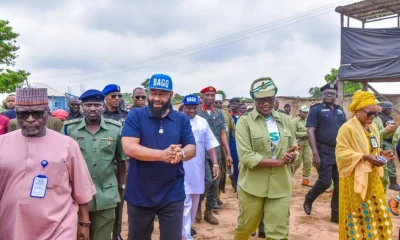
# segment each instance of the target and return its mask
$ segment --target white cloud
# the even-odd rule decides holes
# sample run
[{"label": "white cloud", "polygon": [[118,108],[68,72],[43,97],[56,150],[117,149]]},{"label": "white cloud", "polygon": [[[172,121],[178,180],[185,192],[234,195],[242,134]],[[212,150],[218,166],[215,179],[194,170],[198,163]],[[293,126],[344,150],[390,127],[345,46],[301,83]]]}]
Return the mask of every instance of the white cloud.
[{"label": "white cloud", "polygon": [[[10,1],[5,4],[0,4],[0,16],[10,21],[15,30],[21,34],[17,42],[21,47],[16,67],[31,71],[31,82],[42,82],[61,91],[66,91],[68,85],[74,94],[79,94],[79,86],[84,84],[86,89],[93,88],[102,89],[106,84],[113,83],[119,84],[123,91],[130,91],[154,73],[167,73],[173,78],[175,91],[181,94],[196,92],[208,85],[213,85],[218,89],[222,89],[230,96],[247,96],[251,81],[259,77],[266,76],[273,77],[279,88],[279,95],[300,96],[307,96],[310,87],[323,85],[323,76],[333,67],[338,67],[340,59],[340,17],[334,11],[334,5],[326,14],[229,45],[157,65],[144,67],[156,63],[151,61],[140,64],[131,64],[137,61],[194,45],[311,10],[336,1],[326,1],[310,0],[300,4],[294,0],[280,1],[264,0],[251,1],[227,0],[217,1],[209,0],[139,1],[77,0],[73,1],[57,1],[57,4],[49,5],[44,1],[37,5],[27,4],[16,1]],[[98,74],[90,74],[60,78],[53,77],[79,74],[99,70]],[[127,71],[121,74],[109,75],[120,71]],[[129,67],[116,68],[127,63]],[[156,62],[165,60],[156,58]],[[110,71],[100,70],[115,69]]]}]

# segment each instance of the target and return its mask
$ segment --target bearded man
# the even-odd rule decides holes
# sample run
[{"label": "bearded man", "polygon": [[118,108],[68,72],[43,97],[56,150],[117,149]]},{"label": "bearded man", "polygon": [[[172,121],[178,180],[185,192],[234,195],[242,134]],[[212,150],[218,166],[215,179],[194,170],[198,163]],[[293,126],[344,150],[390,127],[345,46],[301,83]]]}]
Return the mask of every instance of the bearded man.
[{"label": "bearded man", "polygon": [[187,161],[196,156],[196,144],[189,118],[186,115],[173,110],[171,103],[173,92],[172,80],[168,75],[156,74],[150,78],[149,89],[148,106],[140,108],[133,108],[126,119],[122,132],[122,143],[125,154],[130,158],[130,162],[125,197],[128,207],[129,234],[128,239],[151,240],[151,236],[154,226],[154,219],[157,214],[160,226],[160,239],[180,240],[182,236],[184,202],[186,197],[184,187],[184,170],[182,161]]}]

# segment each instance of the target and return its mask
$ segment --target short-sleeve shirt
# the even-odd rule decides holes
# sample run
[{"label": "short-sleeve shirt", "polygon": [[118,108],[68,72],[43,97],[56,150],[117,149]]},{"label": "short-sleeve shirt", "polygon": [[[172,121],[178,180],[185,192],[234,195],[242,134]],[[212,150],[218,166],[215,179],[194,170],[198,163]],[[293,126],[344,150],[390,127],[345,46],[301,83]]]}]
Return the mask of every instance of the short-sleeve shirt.
[{"label": "short-sleeve shirt", "polygon": [[[78,217],[77,213],[79,205],[88,203],[96,192],[85,162],[77,144],[73,139],[51,130],[47,129],[45,137],[24,137],[19,130],[0,136],[0,197],[1,201],[0,208],[0,239],[16,239],[20,240],[31,239],[76,239]],[[44,198],[35,198],[29,197],[34,177],[40,174],[42,169],[41,164],[42,160],[47,160],[48,164],[45,169],[44,173],[48,179],[46,193]]]},{"label": "short-sleeve shirt", "polygon": [[89,211],[96,211],[108,209],[116,207],[116,204],[121,201],[118,190],[118,183],[115,170],[114,169],[114,158],[120,161],[123,161],[127,159],[123,153],[121,141],[121,123],[110,119],[104,119],[102,116],[98,130],[94,135],[87,127],[85,118],[77,119],[65,122],[64,128],[62,133],[71,137],[77,141],[89,170],[91,176],[96,188],[97,192],[92,201],[89,202]]},{"label": "short-sleeve shirt", "polygon": [[192,159],[183,163],[184,168],[185,172],[185,194],[200,194],[204,193],[205,162],[204,163],[205,156],[205,152],[220,145],[219,144],[205,119],[196,115],[193,119],[190,119],[190,123],[192,127],[192,131],[194,135],[196,142],[196,156]]},{"label": "short-sleeve shirt", "polygon": [[[184,174],[183,163],[173,164],[164,163],[161,159],[158,161],[147,162],[131,158],[130,161],[127,182],[124,199],[130,204],[141,207],[152,207],[163,206],[176,201],[180,201],[185,199],[184,182]],[[184,147],[190,144],[196,145],[195,139],[192,132],[189,118],[184,114],[177,112],[170,107],[170,111],[163,119],[152,115],[148,106],[142,108],[135,108],[130,111],[125,121],[122,132],[122,137],[131,137],[140,139],[140,145],[152,149],[164,150],[172,144],[180,144]]]},{"label": "short-sleeve shirt", "polygon": [[[225,130],[226,128],[225,120],[223,114],[220,109],[214,108],[210,111],[205,110],[203,106],[199,106],[198,110],[197,111],[197,115],[206,119],[211,129],[219,143],[221,144],[221,130]],[[221,157],[221,146],[220,146],[218,147],[217,148],[217,156],[219,160]],[[208,153],[206,153],[206,159],[211,159],[208,155]]]},{"label": "short-sleeve shirt", "polygon": [[343,110],[340,106],[336,105],[332,108],[327,105],[323,103],[321,103],[311,107],[310,111],[307,118],[306,127],[316,127],[316,135],[315,133],[316,142],[322,144],[332,147],[336,147],[336,139],[339,129],[346,121],[346,116]]}]

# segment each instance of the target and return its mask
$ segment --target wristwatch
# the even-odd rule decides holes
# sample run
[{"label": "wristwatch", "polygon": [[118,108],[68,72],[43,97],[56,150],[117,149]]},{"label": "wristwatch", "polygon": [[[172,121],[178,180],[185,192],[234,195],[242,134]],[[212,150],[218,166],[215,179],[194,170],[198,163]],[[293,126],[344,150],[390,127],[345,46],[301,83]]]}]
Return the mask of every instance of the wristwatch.
[{"label": "wristwatch", "polygon": [[184,160],[186,158],[186,154],[184,150],[182,148],[181,151],[181,156],[182,156],[181,160]]},{"label": "wristwatch", "polygon": [[119,189],[125,190],[126,186],[125,184],[121,184],[123,185],[119,185]]}]

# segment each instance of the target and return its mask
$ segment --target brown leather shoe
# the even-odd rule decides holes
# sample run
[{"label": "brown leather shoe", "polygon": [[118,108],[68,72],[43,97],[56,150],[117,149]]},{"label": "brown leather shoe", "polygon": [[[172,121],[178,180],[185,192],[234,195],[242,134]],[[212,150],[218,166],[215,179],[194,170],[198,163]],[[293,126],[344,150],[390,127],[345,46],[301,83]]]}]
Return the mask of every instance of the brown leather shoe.
[{"label": "brown leather shoe", "polygon": [[388,202],[390,209],[393,215],[398,216],[399,216],[399,212],[398,205],[399,203],[393,198],[391,198]]},{"label": "brown leather shoe", "polygon": [[302,182],[302,186],[313,187],[313,184],[307,179],[303,179]]},{"label": "brown leather shoe", "polygon": [[218,219],[213,216],[211,209],[206,209],[204,213],[204,220],[206,220],[208,222],[213,225],[218,225],[219,223]]}]

